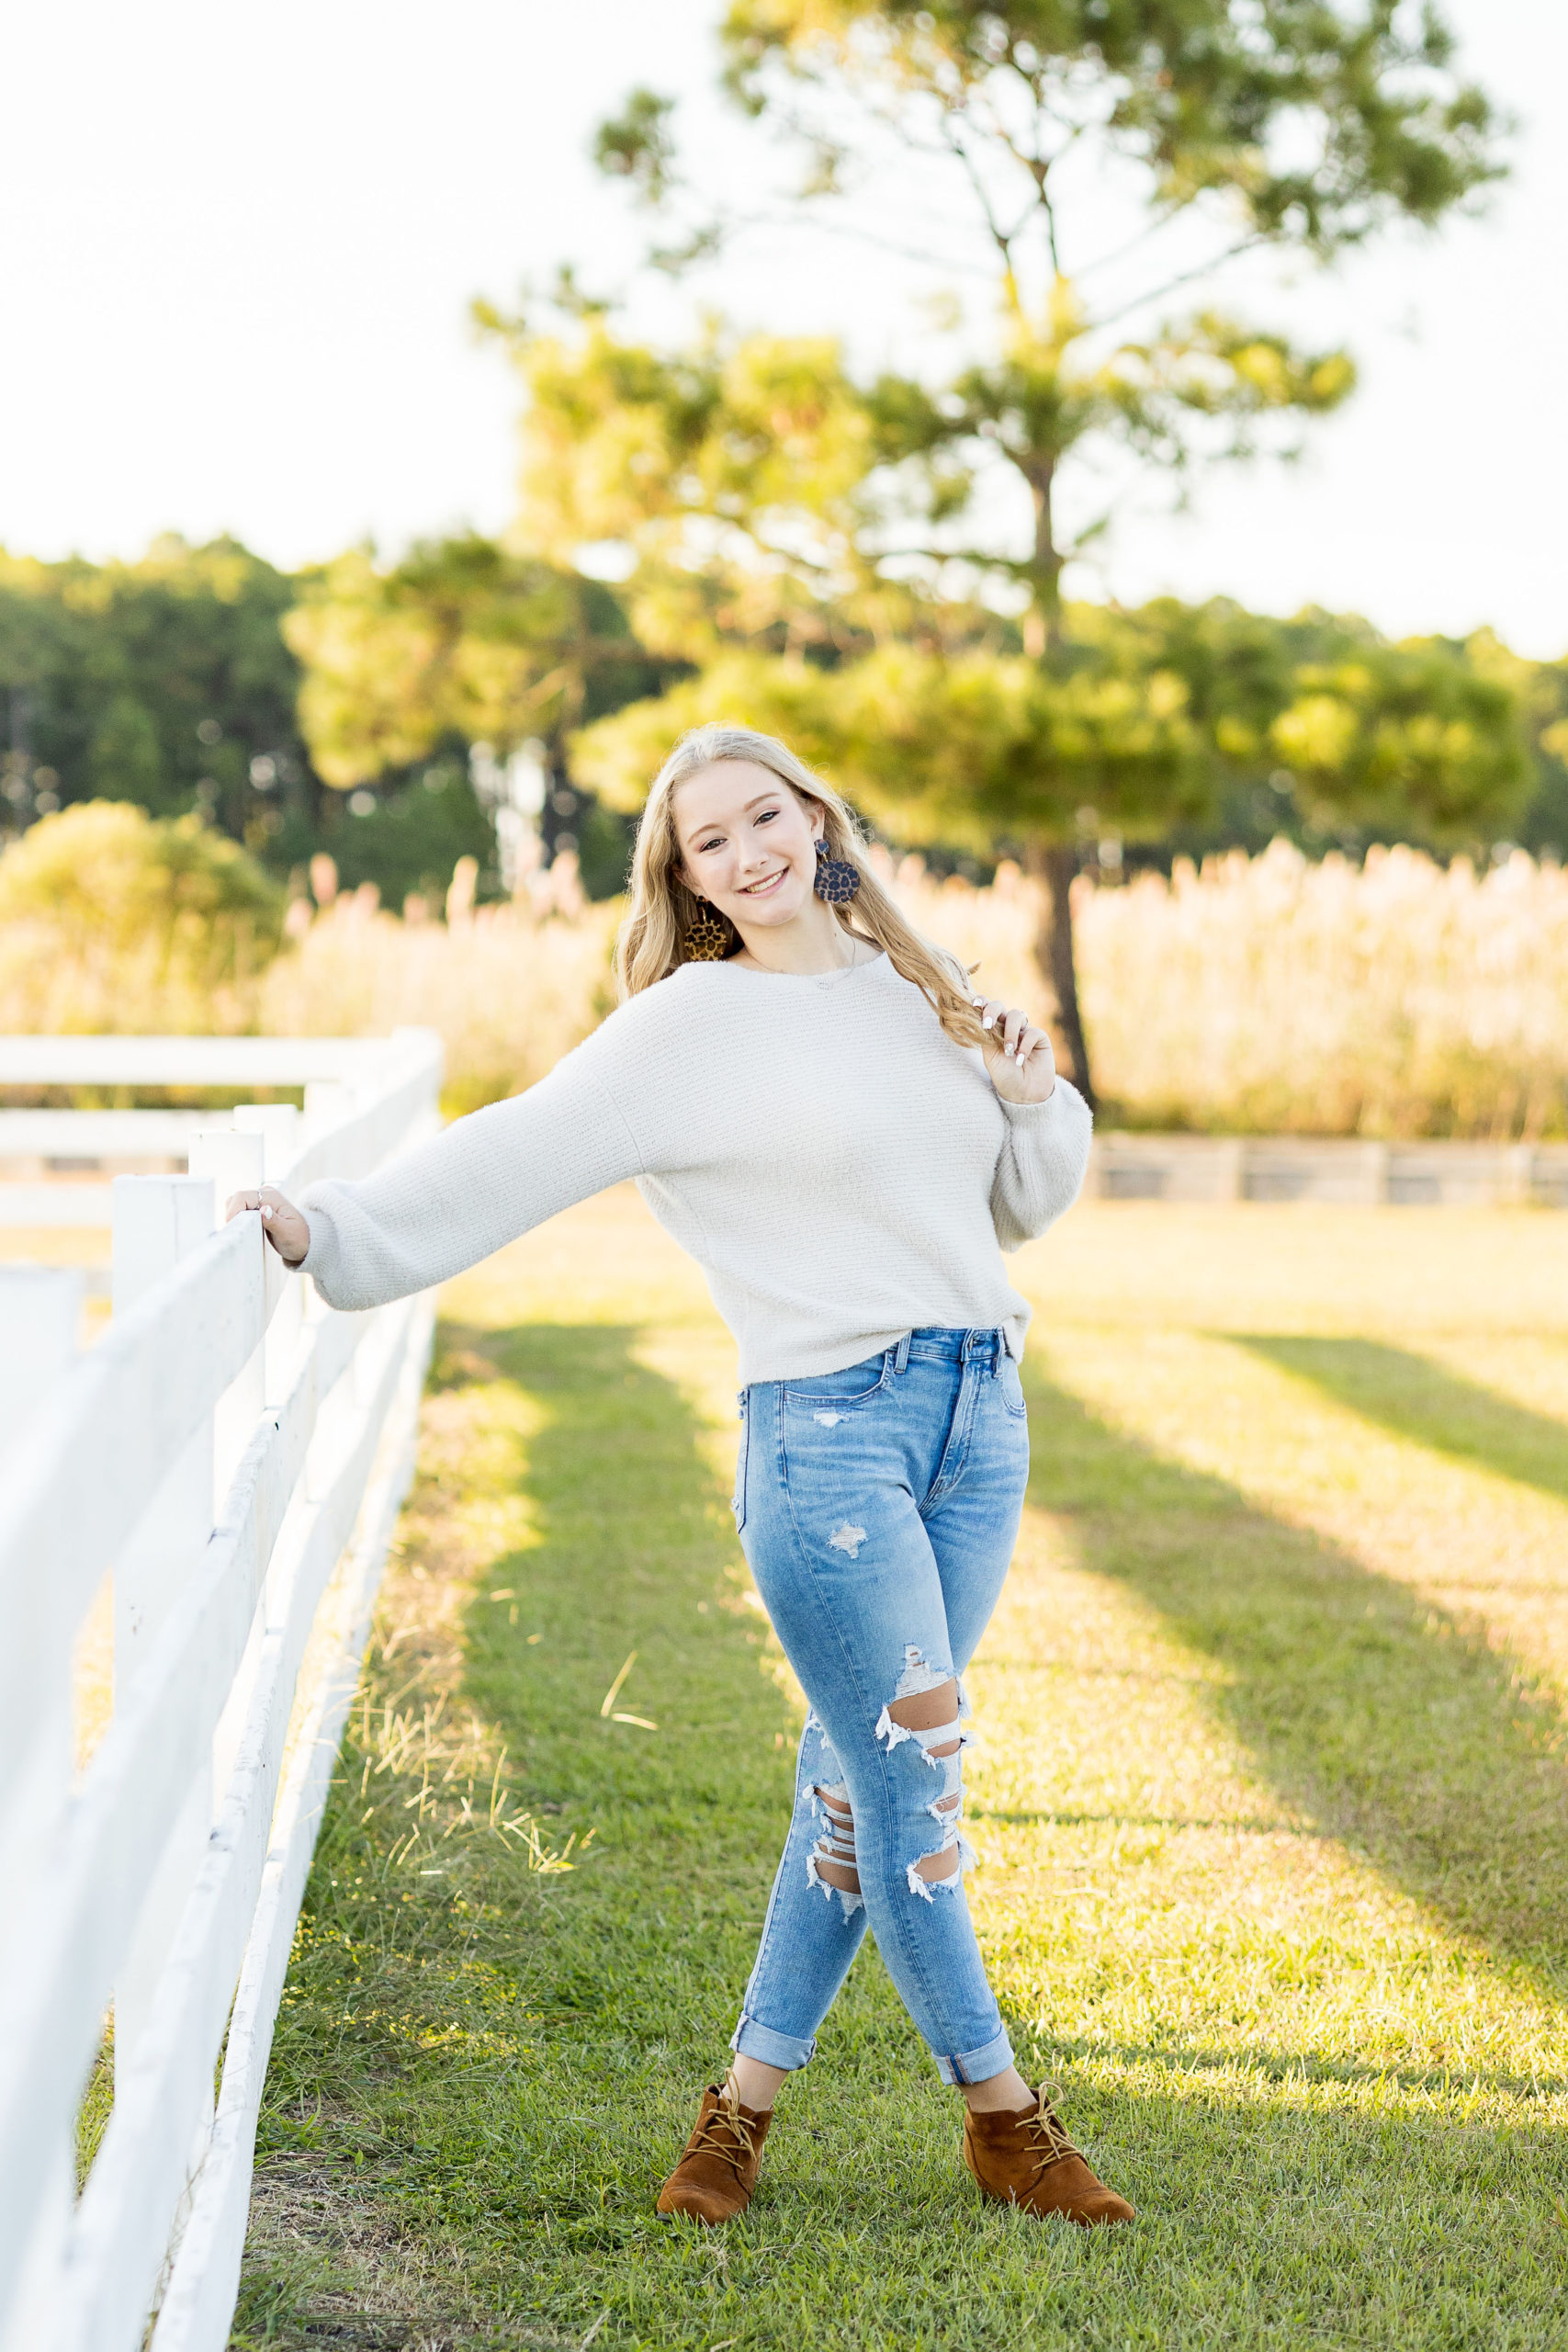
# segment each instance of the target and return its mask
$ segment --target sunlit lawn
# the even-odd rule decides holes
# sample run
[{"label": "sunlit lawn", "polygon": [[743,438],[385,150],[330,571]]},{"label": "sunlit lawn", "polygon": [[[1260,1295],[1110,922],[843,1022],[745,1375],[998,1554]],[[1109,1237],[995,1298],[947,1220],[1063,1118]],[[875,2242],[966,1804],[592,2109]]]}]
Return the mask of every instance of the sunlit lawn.
[{"label": "sunlit lawn", "polygon": [[658,2222],[651,2199],[729,2032],[786,1815],[796,1705],[748,1591],[726,1504],[735,1430],[731,1348],[699,1281],[626,1192],[577,1211],[450,1290],[422,1470],[312,1885],[274,2058],[239,2342],[664,2346],[1560,2346],[1568,2337],[1568,1222],[1549,1214],[1089,1206],[1016,1262],[1039,1310],[1027,1366],[1036,1472],[1013,1577],[971,1680],[985,1743],[971,1759],[975,1907],[1015,2037],[1139,2222],[1092,2236],[981,2207],[957,2157],[957,2119],[868,1947],[807,2075],[786,2089],[752,2215],[721,2236]]}]

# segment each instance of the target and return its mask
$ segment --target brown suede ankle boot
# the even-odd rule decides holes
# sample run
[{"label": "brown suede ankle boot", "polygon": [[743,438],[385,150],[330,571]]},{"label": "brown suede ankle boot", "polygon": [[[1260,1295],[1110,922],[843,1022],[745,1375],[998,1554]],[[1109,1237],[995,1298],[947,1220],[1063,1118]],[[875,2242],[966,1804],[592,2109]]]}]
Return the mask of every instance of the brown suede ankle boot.
[{"label": "brown suede ankle boot", "polygon": [[1100,2181],[1066,2133],[1042,2086],[1034,2108],[1019,2112],[965,2113],[963,2158],[987,2197],[1015,2204],[1037,2216],[1057,2213],[1084,2227],[1132,2220],[1135,2209]]},{"label": "brown suede ankle boot", "polygon": [[660,2214],[684,2214],[709,2225],[721,2224],[746,2211],[757,2181],[763,2145],[772,2118],[772,2110],[752,2110],[740,2104],[729,2086],[710,2086],[705,2090],[697,2121],[678,2165],[661,2188],[656,2205]]}]

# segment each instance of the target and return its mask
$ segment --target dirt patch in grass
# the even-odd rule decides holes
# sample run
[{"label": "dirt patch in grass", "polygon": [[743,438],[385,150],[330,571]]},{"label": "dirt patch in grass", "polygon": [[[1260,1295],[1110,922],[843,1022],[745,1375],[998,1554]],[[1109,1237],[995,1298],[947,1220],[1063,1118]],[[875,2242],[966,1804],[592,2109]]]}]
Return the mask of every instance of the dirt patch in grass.
[{"label": "dirt patch in grass", "polygon": [[286,2352],[503,2352],[506,2346],[537,2346],[541,2352],[574,2352],[580,2338],[515,2322],[504,2327],[474,2310],[462,2288],[462,2250],[448,2244],[438,2251],[395,2220],[388,2202],[353,2165],[317,2150],[275,2153],[258,2164],[253,2186],[246,2280],[232,2340],[236,2352],[265,2345]]}]

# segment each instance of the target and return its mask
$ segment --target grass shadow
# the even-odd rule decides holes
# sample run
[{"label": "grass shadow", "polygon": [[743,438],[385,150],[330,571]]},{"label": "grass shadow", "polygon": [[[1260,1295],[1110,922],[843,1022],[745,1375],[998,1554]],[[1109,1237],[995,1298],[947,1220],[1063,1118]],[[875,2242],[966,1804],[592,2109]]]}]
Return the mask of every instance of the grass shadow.
[{"label": "grass shadow", "polygon": [[[543,1412],[518,1466],[533,1509],[537,1544],[494,1560],[493,1580],[515,1592],[518,1623],[478,1593],[467,1614],[465,1690],[505,1739],[527,1800],[558,1826],[596,1833],[592,1863],[556,1889],[561,1924],[546,1946],[520,1949],[513,1965],[532,2011],[560,2028],[578,2020],[599,2047],[610,2033],[629,2063],[643,2052],[681,2081],[707,2078],[729,2033],[792,1802],[795,1724],[780,1689],[762,1669],[763,1622],[741,1603],[739,1546],[691,1409],[672,1383],[636,1361],[639,1332],[632,1326],[536,1324],[485,1333],[450,1330],[447,1363],[468,1363],[525,1394]],[[606,1695],[636,1653],[606,1718]]]},{"label": "grass shadow", "polygon": [[[1119,2082],[1072,2067],[1069,2114],[1145,2216],[1131,2232],[1079,2233],[978,2204],[957,2159],[957,2117],[869,1951],[832,2014],[820,2061],[788,2087],[752,2211],[722,2234],[658,2222],[651,2198],[733,2018],[789,1804],[792,1720],[733,1579],[738,1553],[702,1429],[676,1387],[638,1363],[636,1329],[542,1324],[499,1330],[443,1327],[421,1482],[404,1522],[396,1607],[432,1623],[447,1578],[464,1697],[507,1744],[519,1796],[560,1837],[595,1827],[590,1862],[567,1875],[541,1875],[501,1840],[479,1838],[444,1878],[388,1861],[416,1773],[372,1805],[351,1731],[279,2024],[261,2147],[277,2225],[254,2243],[239,2344],[578,2347],[801,2352],[1108,2352],[1127,2345],[1286,2352],[1299,2343],[1549,2352],[1561,2317],[1551,2132],[1306,2106],[1292,2084],[1243,2085],[1196,2066]],[[1221,1565],[1205,1634],[1238,1668],[1237,1702],[1288,1781],[1310,1793],[1301,1725],[1317,1702],[1290,1690],[1292,1624],[1269,1614],[1281,1582],[1298,1614],[1338,1603],[1351,1575],[1212,1482],[1192,1480],[1036,1389],[1037,1498],[1081,1512],[1097,1564],[1198,1625],[1205,1566]],[[659,1724],[656,1733],[603,1716],[602,1700],[634,1649],[615,1705]],[[408,1677],[408,1645],[373,1665],[376,1690]]]},{"label": "grass shadow", "polygon": [[1418,1354],[1369,1339],[1231,1334],[1232,1343],[1310,1383],[1364,1419],[1461,1464],[1483,1468],[1568,1502],[1568,1428],[1561,1421],[1514,1402]]},{"label": "grass shadow", "polygon": [[1522,1689],[1506,1662],[1453,1619],[1325,1540],[1270,1517],[1223,1480],[1176,1463],[1108,1425],[1076,1396],[1032,1378],[1032,1501],[1073,1516],[1089,1569],[1135,1590],[1189,1645],[1224,1669],[1210,1700],[1292,1814],[1362,1851],[1392,1883],[1429,1907],[1446,1928],[1519,1967],[1559,2001],[1568,1990],[1568,1771],[1561,1718]]},{"label": "grass shadow", "polygon": [[[376,2324],[441,2316],[438,2290],[400,2268],[395,2246],[450,2247],[448,2333],[484,2304],[581,2331],[594,2317],[602,2267],[680,2245],[652,2215],[656,2184],[685,2137],[700,2086],[722,2069],[792,1802],[795,1718],[765,1664],[763,1621],[744,1603],[739,1549],[700,1423],[675,1385],[638,1362],[636,1326],[538,1324],[497,1329],[442,1324],[420,1475],[406,1519],[396,1612],[451,1629],[426,1640],[434,1657],[461,1644],[456,1713],[470,1706],[506,1752],[506,1784],[558,1851],[575,1831],[577,1866],[560,1874],[531,1870],[525,1849],[482,1835],[404,1854],[409,1805],[422,1804],[419,1752],[388,1779],[366,1728],[388,1703],[419,1715],[419,1647],[396,1634],[373,1650],[313,1867],[271,2070],[259,2152],[284,2169],[305,2160],[384,2217],[357,2257],[338,2212],[313,2250],[291,2204],[284,2245],[253,2245],[249,2308],[322,2313],[351,2305]],[[943,2103],[881,1965],[868,1949],[833,2013],[834,2052],[869,2083]]]}]

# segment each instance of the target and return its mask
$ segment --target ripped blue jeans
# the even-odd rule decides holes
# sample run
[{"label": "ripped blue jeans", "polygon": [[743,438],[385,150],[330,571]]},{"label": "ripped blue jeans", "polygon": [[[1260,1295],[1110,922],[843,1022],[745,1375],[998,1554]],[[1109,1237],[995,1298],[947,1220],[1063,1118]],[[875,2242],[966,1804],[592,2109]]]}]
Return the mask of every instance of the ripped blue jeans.
[{"label": "ripped blue jeans", "polygon": [[869,1924],[890,1976],[947,2082],[974,2084],[1007,2070],[1013,2053],[981,1960],[964,1894],[962,1766],[968,1707],[959,1680],[996,1604],[1014,1545],[1028,1470],[1027,1420],[1019,1375],[1000,1331],[928,1329],[848,1371],[793,1382],[755,1384],[745,1393],[735,1513],[755,1583],[811,1708],[800,1744],[794,1814],[732,2047],[780,2069],[803,2067]]}]

